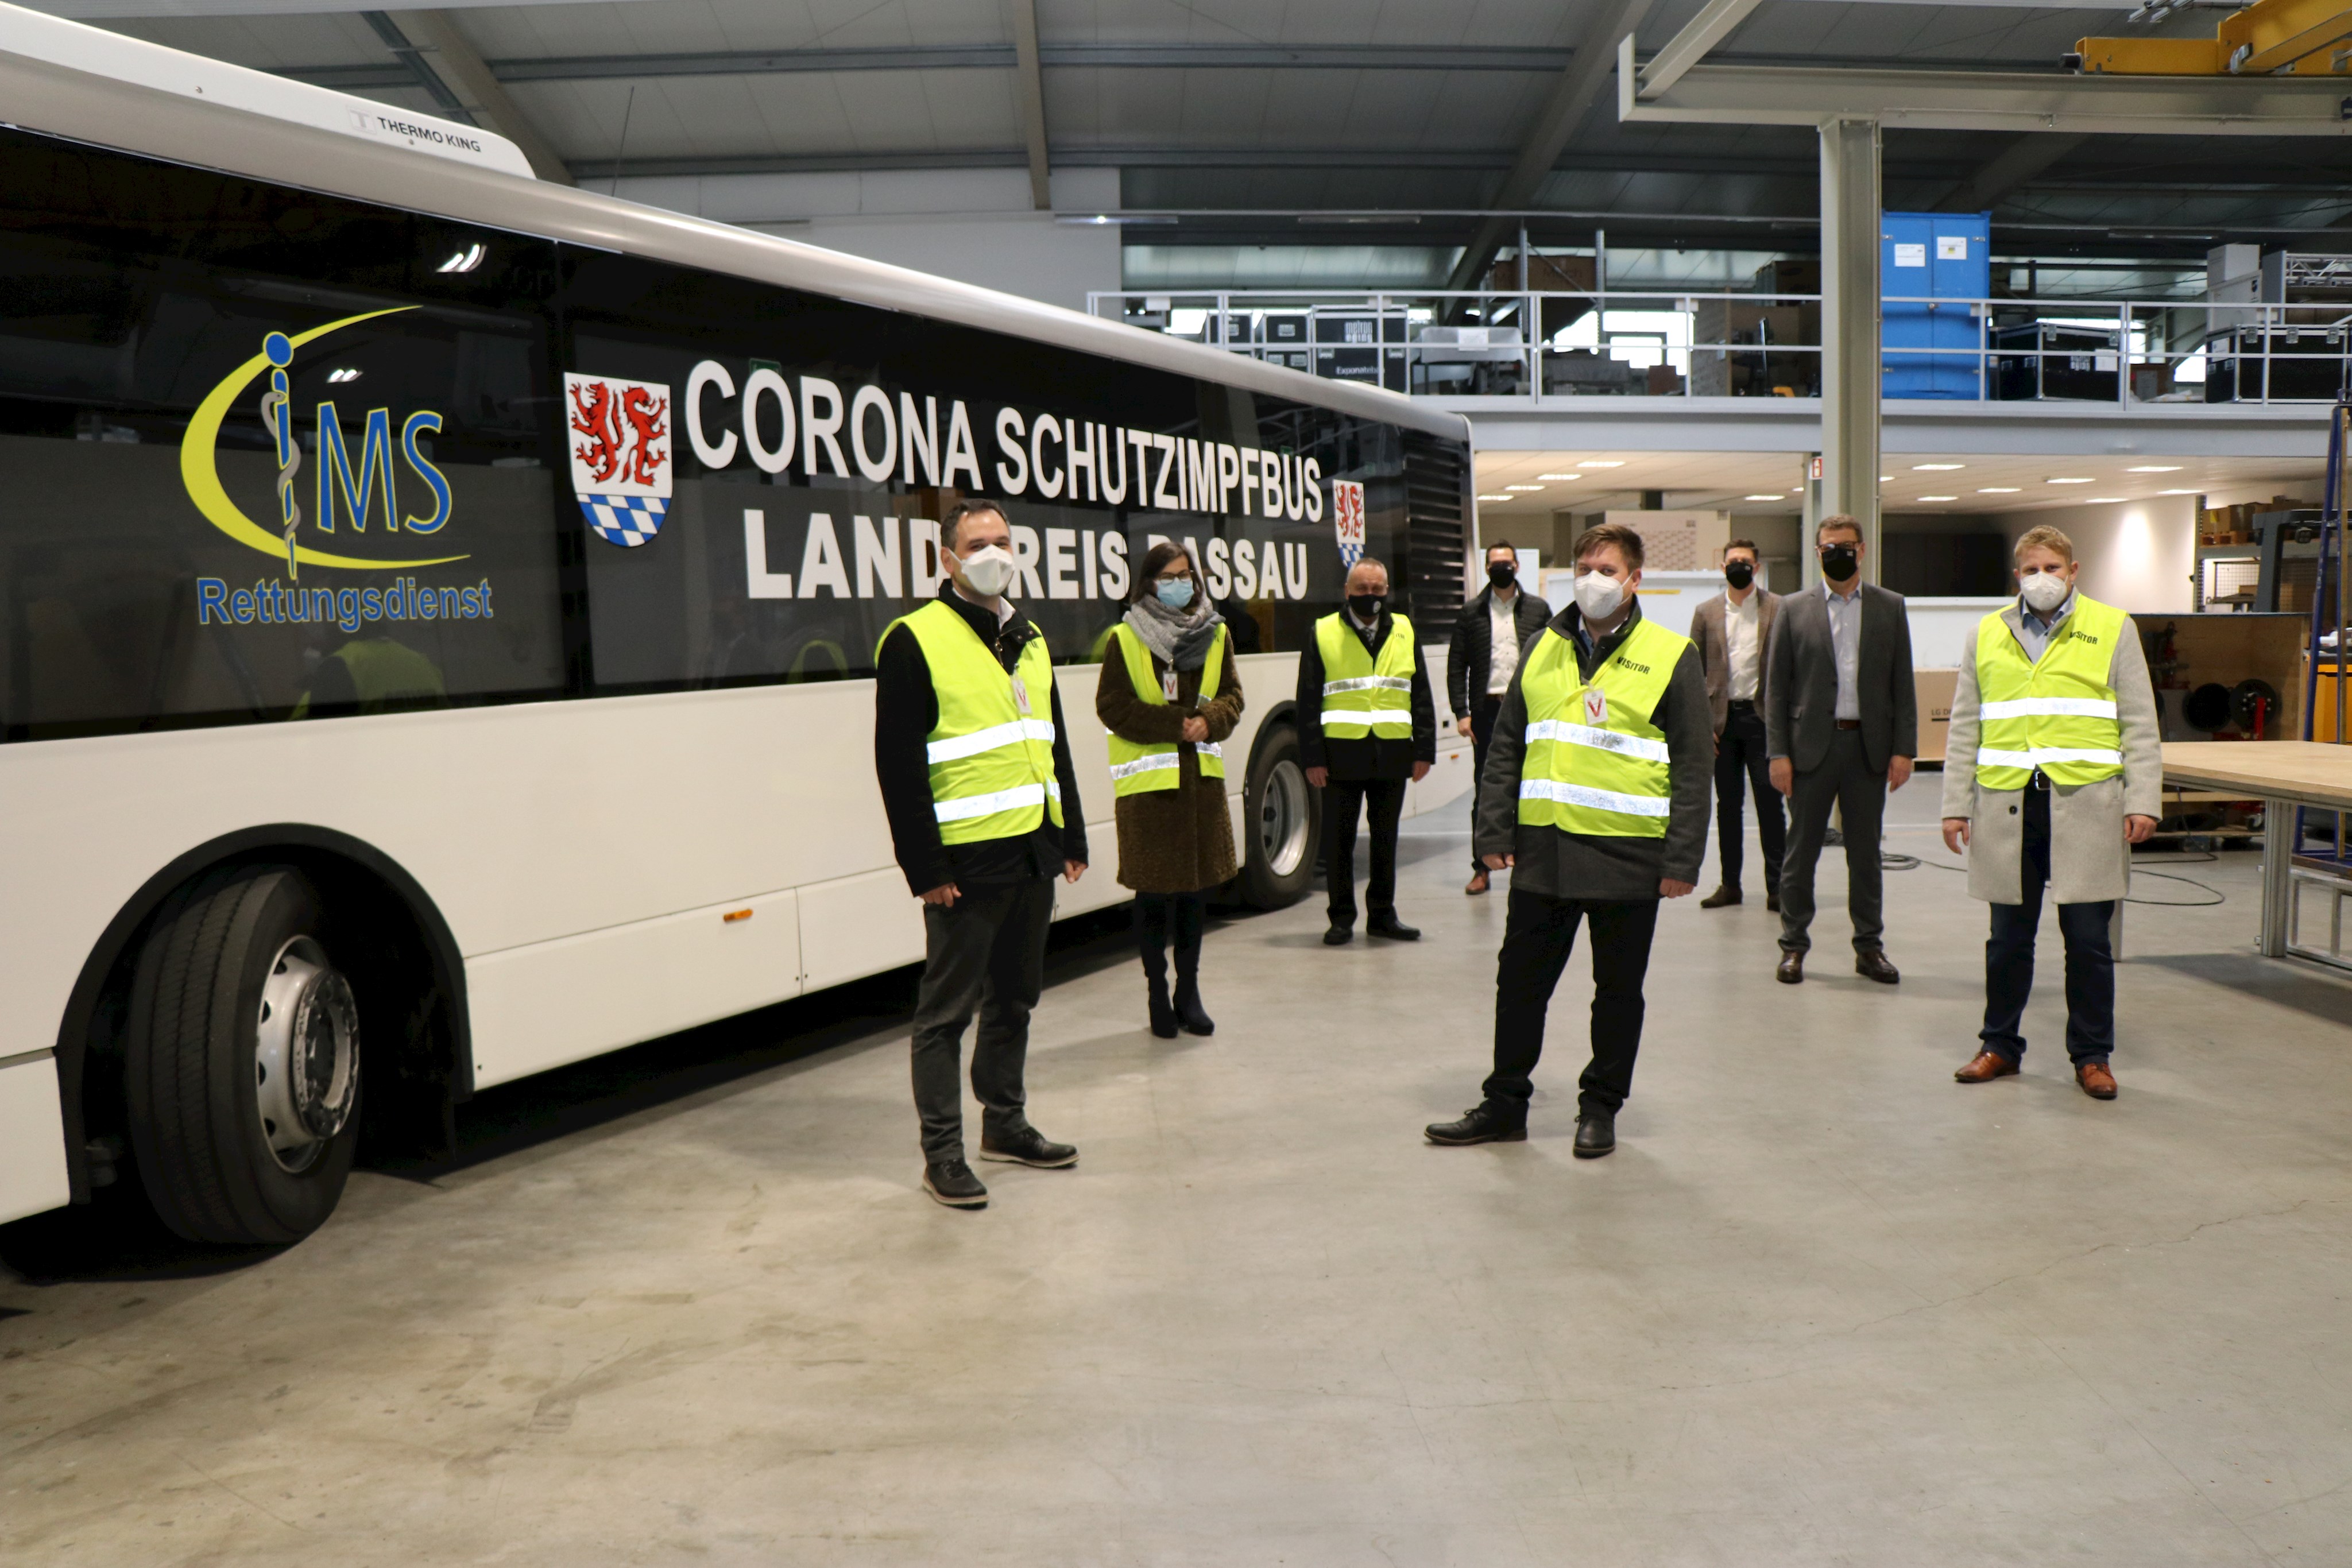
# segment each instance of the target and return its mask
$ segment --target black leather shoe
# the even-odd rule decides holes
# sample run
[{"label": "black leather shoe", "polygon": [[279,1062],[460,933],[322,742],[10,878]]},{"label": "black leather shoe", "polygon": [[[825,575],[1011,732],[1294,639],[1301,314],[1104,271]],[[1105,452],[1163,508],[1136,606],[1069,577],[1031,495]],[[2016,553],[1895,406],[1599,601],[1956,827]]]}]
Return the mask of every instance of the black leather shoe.
[{"label": "black leather shoe", "polygon": [[1367,924],[1368,935],[1398,941],[1417,941],[1422,934],[1420,929],[1401,923],[1392,911],[1371,915]]},{"label": "black leather shoe", "polygon": [[1719,885],[1717,889],[1707,897],[1700,901],[1700,907],[1709,909],[1739,905],[1743,900],[1742,890],[1737,887]]},{"label": "black leather shoe", "polygon": [[1527,1134],[1523,1113],[1511,1114],[1488,1101],[1465,1112],[1460,1119],[1453,1122],[1429,1124],[1424,1130],[1427,1140],[1442,1145],[1465,1145],[1484,1143],[1525,1141]]},{"label": "black leather shoe", "polygon": [[1573,1155],[1580,1159],[1598,1158],[1612,1153],[1615,1146],[1612,1113],[1587,1111],[1580,1114],[1573,1144]]},{"label": "black leather shoe", "polygon": [[1803,982],[1803,956],[1802,952],[1785,952],[1776,968],[1776,978],[1782,983],[1793,985]]},{"label": "black leather shoe", "polygon": [[1874,950],[1856,954],[1855,973],[1880,984],[1894,985],[1899,983],[1900,977],[1899,970],[1885,956],[1882,951]]},{"label": "black leather shoe", "polygon": [[1328,946],[1347,946],[1352,939],[1352,926],[1344,925],[1333,924],[1327,930],[1322,939],[1323,944]]},{"label": "black leather shoe", "polygon": [[1778,892],[1774,891],[1767,894],[1766,907],[1769,913],[1779,913],[1781,907],[1780,899]]},{"label": "black leather shoe", "polygon": [[1063,1168],[1076,1165],[1079,1153],[1073,1145],[1050,1142],[1033,1127],[1024,1127],[1016,1132],[1002,1134],[983,1134],[981,1150],[982,1160],[1019,1164],[1042,1168]]},{"label": "black leather shoe", "polygon": [[980,1208],[987,1206],[988,1191],[962,1158],[950,1161],[927,1164],[922,1183],[926,1194],[943,1206],[960,1208]]}]

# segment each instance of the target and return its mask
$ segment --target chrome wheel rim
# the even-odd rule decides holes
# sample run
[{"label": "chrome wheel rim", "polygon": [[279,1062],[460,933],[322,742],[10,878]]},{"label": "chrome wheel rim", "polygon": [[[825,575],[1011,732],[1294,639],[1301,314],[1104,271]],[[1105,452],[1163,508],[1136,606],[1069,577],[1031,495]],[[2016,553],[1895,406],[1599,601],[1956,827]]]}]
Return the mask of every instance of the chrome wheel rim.
[{"label": "chrome wheel rim", "polygon": [[280,948],[265,980],[257,1027],[257,1108],[265,1141],[279,1167],[296,1175],[312,1166],[349,1121],[359,1081],[359,1035],[355,1004],[349,985],[311,937],[297,936]]},{"label": "chrome wheel rim", "polygon": [[1294,761],[1286,758],[1274,764],[1265,778],[1258,815],[1258,841],[1263,862],[1277,878],[1286,878],[1297,872],[1308,852],[1309,795],[1303,769]]}]

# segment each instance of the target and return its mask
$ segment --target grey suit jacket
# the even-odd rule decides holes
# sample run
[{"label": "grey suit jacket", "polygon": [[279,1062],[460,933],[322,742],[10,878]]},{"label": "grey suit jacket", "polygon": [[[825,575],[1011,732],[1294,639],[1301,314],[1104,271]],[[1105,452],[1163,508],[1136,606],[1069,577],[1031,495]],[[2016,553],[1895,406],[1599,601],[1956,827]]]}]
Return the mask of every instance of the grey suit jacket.
[{"label": "grey suit jacket", "polygon": [[[1694,612],[1691,633],[1703,670],[1714,734],[1719,738],[1727,727],[1730,669],[1727,627],[1728,594],[1719,594],[1703,602]],[[1759,711],[1763,711],[1766,671],[1764,665],[1780,601],[1780,597],[1759,589]]]},{"label": "grey suit jacket", "polygon": [[[1764,682],[1769,757],[1790,758],[1799,773],[1817,768],[1827,755],[1835,731],[1837,674],[1828,612],[1819,587],[1783,597],[1768,647]],[[1893,756],[1916,758],[1917,748],[1916,698],[1906,612],[1902,596],[1876,585],[1863,585],[1856,693],[1865,759],[1872,771],[1885,772]]]}]

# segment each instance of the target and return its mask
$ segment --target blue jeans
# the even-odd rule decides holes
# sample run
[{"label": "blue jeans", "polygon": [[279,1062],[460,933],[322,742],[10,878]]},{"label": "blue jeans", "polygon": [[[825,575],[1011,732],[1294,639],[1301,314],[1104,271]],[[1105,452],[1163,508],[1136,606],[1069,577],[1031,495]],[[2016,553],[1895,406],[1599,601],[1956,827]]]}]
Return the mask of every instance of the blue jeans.
[{"label": "blue jeans", "polygon": [[[2021,1060],[2028,1044],[2018,1030],[2032,988],[2036,939],[2050,864],[2050,808],[2048,791],[2030,789],[2022,794],[2023,901],[2017,904],[1991,904],[1990,934],[1986,946],[1987,1000],[1981,1039],[1984,1048],[2013,1062]],[[2074,1064],[2107,1061],[2114,1046],[2115,985],[2110,925],[2115,905],[2112,900],[2057,905],[2064,954],[2068,1055]]]}]

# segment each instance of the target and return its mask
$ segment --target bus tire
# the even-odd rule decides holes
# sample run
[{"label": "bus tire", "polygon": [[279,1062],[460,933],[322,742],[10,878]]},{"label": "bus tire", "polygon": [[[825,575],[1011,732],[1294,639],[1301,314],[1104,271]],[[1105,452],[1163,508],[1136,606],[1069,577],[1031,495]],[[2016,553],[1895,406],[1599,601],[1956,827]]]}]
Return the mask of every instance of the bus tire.
[{"label": "bus tire", "polygon": [[326,956],[324,907],[309,880],[287,866],[245,866],[208,873],[171,896],[157,914],[136,963],[126,1036],[126,1096],[132,1151],[146,1192],[163,1222],[189,1241],[278,1246],[299,1240],[323,1223],[338,1203],[352,1162],[358,1134],[359,1020],[349,984]]},{"label": "bus tire", "polygon": [[1309,893],[1316,867],[1319,826],[1319,799],[1307,782],[1296,728],[1284,723],[1272,728],[1254,754],[1245,784],[1244,822],[1245,841],[1240,892],[1244,903],[1269,911],[1297,903]]}]

